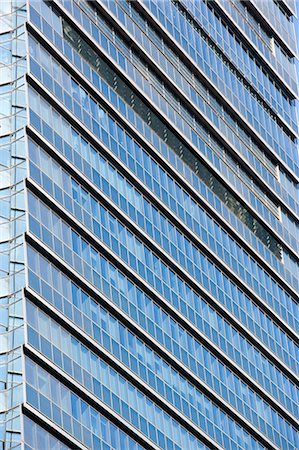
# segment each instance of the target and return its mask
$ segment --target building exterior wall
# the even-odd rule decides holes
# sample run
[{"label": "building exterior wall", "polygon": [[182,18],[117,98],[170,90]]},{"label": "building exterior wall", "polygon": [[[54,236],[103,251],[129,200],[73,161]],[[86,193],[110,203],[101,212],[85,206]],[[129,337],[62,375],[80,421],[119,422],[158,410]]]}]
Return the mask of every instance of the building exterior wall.
[{"label": "building exterior wall", "polygon": [[0,4],[0,97],[0,179],[1,413],[0,441],[3,449],[204,449],[298,449],[298,435],[298,211],[298,138],[295,16],[297,7],[294,1],[241,1],[101,0],[93,1],[77,0],[11,0]]}]

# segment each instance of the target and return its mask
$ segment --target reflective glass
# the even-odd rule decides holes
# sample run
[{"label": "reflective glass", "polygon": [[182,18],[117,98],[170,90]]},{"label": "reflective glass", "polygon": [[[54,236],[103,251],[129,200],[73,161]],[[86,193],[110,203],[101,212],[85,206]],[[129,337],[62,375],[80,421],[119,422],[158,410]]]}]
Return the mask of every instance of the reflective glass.
[{"label": "reflective glass", "polygon": [[[117,355],[122,354],[114,349],[118,347],[116,336],[122,337],[125,329],[122,324],[75,284],[29,246],[28,253],[30,270],[29,275],[30,286],[41,295],[48,301],[61,311],[78,326],[104,346],[110,351],[115,351]],[[210,372],[210,367],[205,365],[205,361],[216,361],[215,357],[201,344],[174,320],[169,314],[143,293],[139,290],[134,291],[130,283],[128,290],[130,297],[123,294],[119,297],[116,290],[111,298],[106,290],[105,295],[109,298],[126,313],[162,345],[186,365],[198,376],[204,380],[221,395],[222,381],[218,384],[212,373],[205,376],[206,371]],[[218,314],[206,304],[202,319],[197,318],[196,322],[199,329],[210,339],[239,364],[266,389],[271,390],[272,395],[277,395],[278,400],[296,416],[298,409],[297,403],[298,391],[292,383]],[[41,278],[40,267],[45,264],[47,268],[47,278]],[[65,290],[71,294],[70,298],[63,292],[62,285],[69,287]],[[34,314],[31,314],[31,324],[36,327]],[[106,340],[109,333],[112,333],[111,340]],[[257,367],[263,367],[263,376],[260,371]],[[220,371],[232,372],[224,368]],[[242,358],[239,356],[242,348]],[[202,356],[207,353],[206,359]],[[221,361],[217,364],[222,367]],[[114,331],[119,328],[118,332]]]},{"label": "reflective glass", "polygon": [[[71,390],[26,356],[25,360],[26,370],[26,400],[32,407],[38,410],[49,419],[64,430],[72,435],[89,449],[94,450],[116,450],[124,448],[132,450],[142,450],[142,447],[96,410],[90,406]],[[40,439],[42,440],[48,437],[43,433]],[[34,432],[39,433],[41,427],[37,427]],[[65,450],[65,447],[56,447],[59,449]],[[40,449],[47,447],[33,447]],[[37,379],[42,381],[37,383]],[[197,447],[203,449],[206,447]]]}]

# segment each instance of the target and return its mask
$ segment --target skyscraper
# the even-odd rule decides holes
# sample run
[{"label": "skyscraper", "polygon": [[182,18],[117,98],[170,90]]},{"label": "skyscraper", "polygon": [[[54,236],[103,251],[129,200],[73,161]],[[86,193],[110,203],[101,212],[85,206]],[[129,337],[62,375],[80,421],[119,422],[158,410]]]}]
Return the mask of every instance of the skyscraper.
[{"label": "skyscraper", "polygon": [[218,449],[231,450],[299,450],[298,429],[298,247],[298,140],[295,18],[296,5],[294,0],[136,0],[132,2],[121,0],[5,0],[0,3],[0,263],[1,449],[176,450]]}]

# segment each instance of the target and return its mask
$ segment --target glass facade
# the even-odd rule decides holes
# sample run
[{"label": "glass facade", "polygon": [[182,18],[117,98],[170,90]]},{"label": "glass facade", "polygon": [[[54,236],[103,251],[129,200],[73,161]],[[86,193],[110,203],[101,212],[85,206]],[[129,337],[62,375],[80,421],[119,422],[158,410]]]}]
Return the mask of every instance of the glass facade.
[{"label": "glass facade", "polygon": [[205,0],[8,0],[0,3],[0,270],[0,354],[1,394],[0,441],[2,450],[91,450],[209,450],[297,450],[299,446],[298,325],[299,259],[299,173],[295,17],[297,3],[292,0],[217,0],[213,2]]}]

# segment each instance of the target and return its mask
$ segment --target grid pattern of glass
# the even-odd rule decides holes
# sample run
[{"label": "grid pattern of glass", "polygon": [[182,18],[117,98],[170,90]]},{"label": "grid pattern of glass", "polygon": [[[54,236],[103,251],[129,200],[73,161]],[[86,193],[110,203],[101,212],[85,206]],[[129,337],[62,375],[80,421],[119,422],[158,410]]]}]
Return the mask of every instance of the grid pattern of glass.
[{"label": "grid pattern of glass", "polygon": [[[105,119],[101,117],[103,109],[86,92],[80,85],[66,75],[48,54],[45,60],[46,70],[41,68],[39,64],[32,57],[30,60],[32,73],[51,91],[64,103],[66,107],[76,115],[79,119],[83,119],[84,124],[97,136],[101,133]],[[274,237],[269,234],[260,222],[234,195],[207,167],[202,164],[200,160],[185,147],[183,148],[178,140],[174,139],[173,146],[168,150],[174,150],[179,156],[189,167],[193,169],[199,179],[203,180],[205,185],[216,194],[229,209],[233,211],[235,215],[252,230],[262,242],[274,253],[276,257],[281,258],[281,246]],[[247,188],[246,184],[242,184],[238,178],[227,172],[229,180],[238,187],[238,191],[272,226],[283,231],[285,236],[289,241],[296,242],[294,238],[283,226],[274,213],[269,209]],[[217,156],[211,152],[210,148],[201,141],[203,152],[214,162],[220,171],[221,166],[221,162]],[[165,132],[169,134],[166,128],[161,125],[162,127],[158,134],[162,137]],[[85,111],[89,109],[89,105],[92,105],[92,116]],[[156,144],[158,136],[153,135],[152,141]],[[136,115],[136,123],[145,125],[138,121],[139,117]],[[163,148],[163,142],[160,141],[158,146]],[[147,116],[146,109],[141,115]],[[110,129],[103,131],[111,134]],[[56,73],[49,74],[48,69]],[[49,60],[54,65],[49,67]],[[173,162],[173,156],[168,158]],[[113,80],[111,76],[110,80],[111,84]],[[131,112],[129,108],[127,112]],[[173,134],[170,135],[174,138]]]},{"label": "grid pattern of glass", "polygon": [[261,0],[253,0],[252,3],[260,10],[267,20],[276,31],[283,39],[295,54],[296,52],[296,35],[295,30],[294,23],[284,11],[282,7],[280,6],[280,2],[276,0],[269,2],[265,2]]},{"label": "grid pattern of glass", "polygon": [[[99,160],[100,164],[97,172],[103,174],[98,176],[96,184],[109,199],[118,206],[142,229],[170,254],[184,267],[192,274],[193,260],[201,260],[200,253],[182,234],[140,193],[110,164],[101,156]],[[32,141],[30,141],[30,175],[36,181],[52,196],[70,212],[82,223],[97,236],[101,236],[99,221],[106,225],[107,210],[100,205],[97,200],[93,197],[52,158]],[[209,230],[215,226],[211,218],[203,230],[207,237],[204,241],[206,245],[210,245],[209,241],[214,238]],[[219,244],[225,246],[225,239],[221,239],[220,232]],[[118,191],[122,192],[122,197],[117,196]],[[230,252],[229,246],[224,252]],[[93,218],[99,216],[99,220]],[[219,253],[219,246],[216,247]],[[50,181],[55,178],[55,182]],[[186,264],[183,262],[187,258]]]},{"label": "grid pattern of glass", "polygon": [[[217,54],[217,48],[213,48],[192,26],[192,25],[171,2],[161,2],[158,0],[144,0],[143,2],[149,9],[152,14],[158,19],[159,23],[167,29],[186,52],[193,59],[199,67],[202,67],[204,72],[214,85],[219,87],[220,90],[244,116],[260,135],[281,158],[297,175],[298,173],[297,150],[295,142],[282,130],[274,119],[253,96],[250,96],[249,92],[239,78],[227,67],[222,59],[220,54]],[[223,72],[215,72],[218,62],[222,68]],[[258,121],[254,121],[252,114],[253,110],[257,113]],[[226,87],[223,91],[223,82]],[[251,102],[250,106],[245,103]],[[184,37],[188,35],[188,40]]]},{"label": "grid pattern of glass", "polygon": [[71,450],[71,447],[64,444],[56,438],[50,433],[33,421],[26,416],[24,416],[23,424],[24,430],[24,450],[48,449],[55,450]]},{"label": "grid pattern of glass", "polygon": [[[142,447],[134,441],[111,422],[67,387],[26,356],[25,362],[26,366],[26,401],[35,409],[51,420],[57,425],[81,442],[90,450],[123,449],[142,450]],[[204,446],[198,448],[202,450],[206,450]]]},{"label": "grid pattern of glass", "polygon": [[[204,151],[205,155],[216,153],[214,157],[215,162],[209,158],[216,168],[221,171],[223,177],[227,177],[229,181],[235,185],[238,184],[237,191],[241,193],[244,189],[243,196],[249,200],[247,189],[255,191],[255,195],[268,207],[273,214],[277,216],[278,211],[276,206],[263,191],[250,181],[250,177],[243,169],[228,153],[217,141],[211,134],[206,131],[199,121],[186,107],[155,74],[149,67],[147,63],[141,61],[139,57],[117,36],[108,27],[108,35],[119,50],[115,54],[117,61],[123,59],[123,68],[134,80],[151,98],[163,111],[169,115],[181,131],[191,139],[195,144],[201,142],[202,144],[197,146],[199,149],[207,147],[208,151]],[[198,107],[202,110],[204,117],[213,118],[213,125],[217,127],[225,135],[230,136],[230,142],[232,142],[231,132],[236,140],[236,148],[240,143],[237,136],[240,136],[240,127],[230,118],[222,107],[218,105],[216,99],[200,85],[199,93],[206,92],[202,100],[197,99],[195,92],[191,87],[187,87],[186,82],[181,81],[182,90],[188,95],[190,100],[195,102]],[[74,32],[69,26],[65,26],[66,36],[73,43],[80,40],[79,35]],[[171,64],[172,70],[175,72],[176,86],[181,72]],[[99,25],[103,24],[103,28],[107,28],[107,24],[97,16]],[[228,129],[226,124],[222,120],[223,114],[226,118],[232,129]],[[113,52],[110,43],[109,52],[113,59]],[[276,166],[273,167],[274,175],[277,175]],[[164,56],[164,54],[157,47],[157,52]],[[98,40],[101,45],[104,37],[101,40],[99,35]],[[241,179],[246,187],[239,183]],[[189,81],[193,81],[194,75]],[[131,65],[130,60],[136,68]],[[79,52],[83,55],[83,51]]]},{"label": "grid pattern of glass", "polygon": [[[116,254],[120,256],[124,263],[124,268],[128,266],[135,272],[139,271],[142,278],[145,282],[177,308],[188,316],[194,317],[197,310],[200,296],[192,289],[163,262],[146,247],[141,244],[134,245],[134,237],[132,233],[128,234],[129,249],[118,241],[126,235],[124,227],[120,227],[118,231],[123,231],[122,235],[118,235],[116,227],[115,234],[111,236],[106,227],[98,226],[99,233],[103,228],[102,242]],[[41,239],[60,256],[96,286],[101,288],[101,278],[107,276],[101,265],[106,265],[107,261],[99,252],[82,238],[34,195],[30,194],[29,199],[31,208],[30,215],[30,229],[37,237]],[[227,277],[223,277],[221,285],[221,272],[213,270],[213,265],[210,261],[207,270],[202,272],[203,285],[213,296],[221,301],[229,311],[239,319],[263,341],[267,342],[269,346],[275,344],[273,329],[273,323],[256,305],[235,286]],[[292,353],[287,348],[283,350],[282,356],[292,364]],[[262,329],[271,331],[268,335],[262,332]],[[284,339],[288,344],[292,345],[292,341]],[[113,220],[108,225],[114,226]],[[264,317],[269,320],[264,321]]]},{"label": "grid pattern of glass", "polygon": [[[205,0],[188,2],[184,0],[181,3],[196,17],[198,25],[202,27],[217,43],[220,47],[229,57],[234,64],[243,72],[243,76],[247,78],[263,96],[265,100],[269,101],[273,107],[278,109],[279,114],[285,114],[282,109],[288,112],[289,108],[293,109],[294,118],[296,118],[295,105],[287,95],[283,89],[278,87],[277,83],[282,81],[281,80],[274,82],[266,71],[261,64],[246,46],[246,43],[240,41],[239,39],[225,22],[224,18],[220,17],[210,4]],[[241,2],[235,2],[227,2],[227,10],[239,10],[241,19],[243,12],[247,24],[242,26],[243,30],[255,38],[255,44],[261,49],[263,54],[272,62],[273,58],[269,57],[269,49],[272,53],[272,48],[271,39],[246,8]],[[284,64],[290,69],[291,73],[285,79],[290,80],[292,74],[295,81],[294,66],[285,55]],[[274,93],[275,85],[280,93],[278,98]],[[292,85],[293,89],[297,89],[297,85],[293,80]],[[277,103],[279,97],[282,101],[282,106]],[[256,32],[260,35],[261,39],[256,39]],[[278,69],[283,74],[280,65],[277,65]],[[254,28],[254,33],[250,33],[250,29]]]},{"label": "grid pattern of glass", "polygon": [[[226,448],[231,448],[233,439],[238,442],[238,434],[240,442],[246,442],[249,447],[260,448],[250,436],[235,423],[230,423],[229,417],[207,398],[203,395],[189,383],[156,354],[148,348],[144,348],[132,335],[127,335],[124,331],[120,330],[123,334],[119,336],[115,335],[115,350],[121,338],[123,343],[123,348],[119,349],[120,359],[124,360],[125,364],[148,384],[156,390],[183,414],[189,417],[194,423],[205,431]],[[70,375],[90,390],[98,397],[102,398],[101,383],[124,401],[130,402],[130,394],[135,390],[130,384],[126,397],[122,397],[120,390],[128,388],[125,382],[121,377],[119,388],[117,374],[95,354],[74,337],[32,304],[27,303],[28,311],[32,320],[28,329],[28,339],[31,344]],[[111,380],[108,384],[105,374],[107,370]],[[226,429],[231,428],[231,438],[227,435]],[[118,408],[113,405],[117,412],[122,413],[120,404]],[[214,433],[209,425],[211,422],[215,424]],[[104,393],[104,402],[111,403],[107,398]],[[125,419],[130,420],[128,416],[123,414]],[[146,404],[149,408],[149,400]]]},{"label": "grid pattern of glass", "polygon": [[[217,100],[199,81],[189,68],[183,65],[172,50],[168,47],[166,42],[154,31],[149,23],[125,2],[121,2],[121,8],[117,3],[113,9],[114,14],[124,27],[129,29],[138,42],[142,43],[143,49],[152,56],[153,60],[159,62],[159,66],[169,75],[186,95],[194,102],[195,89],[202,96],[206,103],[206,110],[205,115],[212,118],[214,123],[217,116],[217,126],[221,125],[223,114],[226,118],[226,120],[230,127],[234,127],[234,120],[232,120],[222,106],[217,108]],[[231,129],[228,136],[229,140],[256,170],[261,174],[263,179],[280,195],[285,199],[287,195],[280,191],[281,187],[276,179],[277,173],[277,169],[269,157],[252,140],[249,135],[244,132],[239,125],[235,125],[237,135],[233,135]],[[94,25],[92,21],[98,24],[103,24],[103,20],[94,10],[92,15],[90,9],[86,8],[86,3],[81,4],[87,12],[89,19],[77,8],[74,2],[71,2],[66,5],[74,15],[76,19],[82,26],[86,27],[92,37],[107,51],[111,48],[110,55],[114,59],[133,77],[135,76],[130,64],[124,60],[122,55],[117,58],[118,50],[114,51],[114,46],[120,46],[120,51],[124,53],[124,44],[120,44],[120,37],[113,33],[112,42],[109,43],[103,34]],[[150,92],[151,88],[145,80],[141,89],[147,93]],[[202,100],[198,99],[196,103],[198,108],[202,108]],[[140,82],[140,75],[134,78],[137,84]],[[216,140],[213,141],[214,151],[217,151]],[[290,199],[292,203],[297,196],[291,195]],[[186,83],[191,83],[192,88],[188,89]],[[130,51],[129,61],[134,53]],[[107,4],[112,8],[113,3],[111,2]],[[275,176],[272,179],[270,171]],[[162,110],[165,107],[162,101]],[[108,27],[105,23],[104,30]],[[180,110],[180,104],[176,109]],[[142,66],[139,64],[139,71]],[[225,133],[223,127],[221,131]]]},{"label": "grid pattern of glass", "polygon": [[[223,201],[227,198],[229,207],[244,221],[249,227],[254,229],[257,236],[270,246],[271,250],[277,254],[278,248],[273,238],[269,236],[261,226],[257,220],[253,218],[245,208],[241,206],[239,202],[231,196],[231,195],[219,182],[197,159],[187,153],[184,158],[189,166],[193,168],[194,162],[196,172],[204,179],[205,183],[209,185],[211,189],[215,190],[218,196],[224,191],[225,193]],[[65,73],[55,62],[55,60],[50,59],[53,63],[53,74],[49,79],[49,73],[42,70],[36,62],[32,60],[32,71],[53,93],[53,79],[58,80],[62,77],[63,81],[60,80],[60,84],[54,81],[54,91],[58,98],[62,99],[68,108],[72,110],[78,118],[82,117],[82,113],[79,105],[74,98],[74,104],[68,100],[69,96],[65,90],[61,91],[61,84],[72,86],[77,92],[76,98],[80,98],[80,102],[86,103],[86,92],[75,83],[68,83]],[[272,226],[276,227],[280,235],[282,234],[290,241],[292,248],[296,249],[296,239],[282,226],[281,222],[276,220],[273,215],[269,217],[269,211],[265,208],[261,208],[261,202],[257,201],[256,206],[259,213],[269,220]],[[100,119],[100,130],[97,125],[98,120],[98,108],[90,97],[91,106],[94,107],[93,119],[83,112],[83,120],[90,129],[92,120],[92,130],[98,136],[105,120],[105,116]],[[165,146],[162,142],[161,151],[165,153]],[[44,61],[48,65],[49,59],[48,54]],[[185,176],[192,175],[187,169]],[[194,182],[194,187],[198,188],[199,184]],[[158,141],[154,139],[153,143],[157,146]],[[271,255],[267,254],[267,260],[271,259]],[[99,115],[104,114],[101,107]],[[247,195],[247,190],[243,191],[243,195]],[[209,201],[211,201],[211,192],[209,192]],[[250,201],[252,202],[254,197],[250,195]],[[287,275],[288,282],[291,281],[289,275]],[[173,156],[169,158],[173,164]],[[180,164],[176,164],[177,168],[180,169]],[[242,234],[246,233],[246,230],[242,230]],[[288,264],[288,257],[284,263]],[[100,134],[105,134],[109,129]],[[202,193],[206,192],[203,188]],[[62,97],[62,91],[65,95]],[[276,268],[277,263],[274,262]],[[45,54],[45,51],[40,54]],[[219,204],[217,208],[219,211]],[[180,156],[182,156],[180,150]],[[241,189],[241,185],[238,187]],[[253,226],[251,223],[253,220]]]},{"label": "grid pattern of glass", "polygon": [[[32,248],[28,248],[30,261],[29,282],[31,287],[98,342],[120,359],[128,364],[127,350],[123,349],[124,344],[117,342],[121,335],[128,342],[135,342],[137,338],[113,316],[65,276]],[[201,379],[220,394],[227,401],[232,398],[231,387],[227,388],[223,379],[227,378],[231,384],[233,379],[238,385],[238,380],[215,356],[188,333],[163,310],[142,293],[137,304],[128,298],[125,303],[120,301],[115,302],[147,332],[175,355],[175,357],[188,367]],[[291,410],[295,416],[297,412],[298,389],[284,376],[241,336],[207,305],[204,311],[207,319],[203,319],[202,331],[211,339],[218,333],[218,341],[214,339],[215,344],[217,344],[242,366],[242,360],[239,355],[238,348],[247,349],[251,356],[243,367],[253,377],[267,389],[275,384],[276,388],[271,390],[273,396],[277,391],[279,400],[288,408],[292,405]],[[219,364],[216,371],[222,380],[217,379],[210,368]],[[265,378],[259,375],[256,368],[263,365]],[[218,324],[228,332],[216,333]],[[280,386],[284,386],[284,391],[291,394],[285,399]],[[217,317],[213,324],[208,318],[213,314]],[[146,304],[146,313],[142,313],[142,304]],[[139,340],[136,348],[141,348],[144,344]],[[105,331],[101,329],[105,321]],[[255,362],[254,366],[251,361]]]},{"label": "grid pattern of glass", "polygon": [[0,0],[0,447],[4,450],[157,450],[297,450],[299,446],[298,326],[299,252],[299,201],[296,96],[298,90],[294,54],[294,1],[190,0]]},{"label": "grid pattern of glass", "polygon": [[[296,310],[298,306],[295,300],[294,300],[270,277],[266,273],[262,271],[261,274],[264,273],[255,281],[251,280],[252,285],[254,289],[272,308],[276,310],[278,314],[282,317],[295,329],[297,329],[298,316]],[[35,114],[32,118],[33,122],[38,130],[40,130],[42,124],[39,116],[41,115],[39,102],[38,100],[39,96],[35,96],[36,101],[33,106],[38,114]],[[47,135],[53,131],[46,125],[48,131]],[[195,277],[201,280],[201,277],[198,273]],[[48,116],[48,123],[53,123]],[[104,126],[104,131],[107,136],[107,132]],[[213,275],[216,276],[213,268]],[[51,113],[50,108],[47,112]],[[250,278],[247,282],[250,283]],[[212,283],[215,283],[215,279]],[[217,268],[217,273],[219,272]],[[203,259],[204,255],[202,255]],[[210,287],[208,287],[209,291]]]},{"label": "grid pattern of glass", "polygon": [[[298,282],[297,278],[298,268],[296,264],[292,259],[286,252],[285,255],[285,261],[284,261],[286,266],[290,267],[290,271],[291,272],[287,273],[287,278],[289,282],[291,281],[292,285],[294,282],[294,286],[296,286]],[[296,246],[296,237],[292,238],[293,244],[291,244]],[[278,227],[282,227],[280,223],[276,223],[280,226]],[[290,280],[289,274],[291,273],[291,278]],[[120,103],[120,107],[124,105]],[[218,208],[219,210],[219,206],[218,204]],[[96,80],[96,78],[93,79]],[[85,68],[86,70],[86,65]],[[90,72],[89,75],[90,77]]]},{"label": "grid pattern of glass", "polygon": [[[249,38],[250,42],[254,45],[270,64],[278,73],[281,82],[285,81],[285,84],[291,88],[293,92],[298,93],[298,87],[296,71],[294,59],[287,55],[285,51],[281,47],[274,37],[271,38],[271,34],[268,33],[253,14],[253,11],[249,10],[246,3],[243,3],[238,0],[233,0],[229,1],[223,0],[216,0],[233,21],[237,25],[238,25],[244,34]],[[274,53],[271,43],[271,41],[274,42]]]},{"label": "grid pattern of glass", "polygon": [[[58,47],[62,49],[68,59],[72,60],[75,66],[101,90],[105,96],[107,88],[102,87],[102,82],[98,78],[97,73],[99,72],[103,78],[104,87],[107,81],[113,89],[117,89],[118,93],[142,118],[148,125],[155,124],[154,130],[165,141],[167,137],[167,143],[189,164],[192,159],[194,159],[194,155],[190,152],[182,142],[175,142],[179,140],[174,140],[174,135],[170,131],[147,106],[146,107],[140,98],[137,99],[135,94],[131,93],[131,88],[127,85],[123,87],[117,74],[105,64],[103,60],[99,58],[97,53],[81,38],[76,46],[76,50],[83,56],[83,59],[69,47],[68,43],[63,40],[60,35],[63,31],[55,32],[45,20],[41,21],[40,15],[32,8],[32,12],[31,16],[34,23],[43,30],[49,40],[54,42],[58,42]],[[242,133],[240,127],[237,127],[237,133],[234,139],[232,134],[229,134],[229,139],[243,155],[248,161],[261,175],[277,193],[287,199],[287,194],[285,194],[276,178],[277,174],[277,168],[273,166],[275,176],[266,170],[263,164],[266,164],[267,159],[264,154],[261,161],[253,155],[260,152],[259,147],[254,145],[250,139],[246,146],[239,141],[239,137]],[[107,52],[111,48],[110,54],[112,59],[116,60],[118,64],[134,78],[135,73],[130,64],[127,68],[126,63],[128,63],[112,43],[108,44],[107,38],[102,33],[96,32],[97,28],[91,26],[92,22],[88,22],[89,27],[91,27],[92,36]],[[212,164],[226,175],[227,166],[221,160],[222,151],[218,152],[218,157],[214,151],[212,151],[208,145],[194,133],[189,138],[197,148],[200,149]],[[264,206],[256,204],[252,198],[248,198],[251,204],[253,200],[253,206],[258,208],[258,215],[262,214],[266,219],[270,221],[271,225],[275,227],[273,223],[274,216],[269,215],[269,210]],[[49,9],[47,14],[48,22],[56,22],[55,31],[58,28],[57,19],[60,30],[61,25],[58,18],[52,9]],[[240,193],[247,198],[246,190],[238,180],[236,188]],[[223,113],[222,108],[217,116],[213,112],[207,112],[207,116],[215,119],[216,116],[220,121]],[[141,87],[146,93],[150,92],[152,88],[147,80]],[[175,77],[178,84],[183,88],[185,84],[180,81],[181,74],[178,71],[178,76]],[[198,168],[195,164],[195,172],[200,174],[201,163],[196,157]],[[67,35],[72,35],[71,43],[79,35],[73,30]],[[37,77],[42,72],[37,68],[35,73],[34,64],[32,69]],[[96,69],[96,73],[85,64],[86,59],[92,67]],[[124,113],[123,101],[120,101],[119,110]],[[227,175],[230,182],[234,183],[234,177]],[[135,81],[139,84],[141,79],[140,76],[136,76]],[[176,117],[176,109],[172,109],[172,117]],[[219,146],[214,139],[214,150]],[[165,102],[161,102],[162,111],[164,111]],[[134,101],[129,100],[134,94]],[[202,105],[202,100],[200,100],[198,105]],[[156,90],[156,95],[161,95]],[[250,153],[253,146],[254,152]],[[292,200],[292,208],[295,206]],[[210,108],[208,102],[206,107]],[[81,14],[79,18],[82,22]],[[117,84],[113,80],[118,80]],[[49,89],[50,84],[46,85]],[[43,55],[41,53],[41,62]],[[45,58],[46,62],[49,59]],[[148,119],[149,115],[150,121]]]}]

